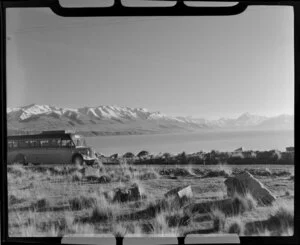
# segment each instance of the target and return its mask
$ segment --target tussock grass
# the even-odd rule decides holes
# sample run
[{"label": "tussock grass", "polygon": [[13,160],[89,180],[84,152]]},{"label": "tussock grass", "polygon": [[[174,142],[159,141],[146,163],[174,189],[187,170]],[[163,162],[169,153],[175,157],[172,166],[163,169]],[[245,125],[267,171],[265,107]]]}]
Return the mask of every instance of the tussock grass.
[{"label": "tussock grass", "polygon": [[24,166],[20,164],[13,164],[7,167],[7,172],[15,176],[16,177],[20,177],[24,176],[27,171],[26,170]]},{"label": "tussock grass", "polygon": [[43,210],[49,209],[51,205],[50,201],[46,198],[40,198],[35,202],[33,202],[31,206],[36,210],[42,211]]},{"label": "tussock grass", "polygon": [[233,214],[234,215],[239,215],[247,211],[250,211],[256,208],[257,206],[257,202],[250,193],[248,193],[244,196],[243,196],[236,194],[235,195],[233,198],[233,200],[232,207],[223,207],[223,210],[225,214],[229,215]]},{"label": "tussock grass", "polygon": [[219,209],[218,208],[214,208],[211,212],[210,215],[213,222],[213,224],[214,228],[218,231],[223,230],[225,225],[226,220],[226,216],[224,212],[223,212]]},{"label": "tussock grass", "polygon": [[79,210],[83,209],[90,208],[96,205],[97,201],[96,198],[92,197],[87,197],[80,195],[82,196],[76,197],[75,197],[69,200],[69,204],[72,210]]},{"label": "tussock grass", "polygon": [[185,168],[181,168],[175,167],[177,168],[163,168],[163,169],[159,171],[159,174],[163,176],[168,176],[172,175],[178,177],[184,177],[191,176],[191,174],[189,170]]},{"label": "tussock grass", "polygon": [[11,205],[12,205],[24,202],[25,201],[24,199],[17,196],[13,194],[12,194],[8,196],[8,204]]},{"label": "tussock grass", "polygon": [[245,225],[241,219],[241,217],[235,217],[233,220],[232,218],[230,222],[228,222],[226,229],[225,227],[225,232],[230,233],[234,233],[239,235],[243,235],[244,234],[245,226]]},{"label": "tussock grass", "polygon": [[293,205],[281,202],[282,203],[278,202],[275,205],[273,213],[269,218],[268,220],[269,226],[274,226],[280,229],[276,229],[278,230],[282,233],[286,232],[288,229],[292,229],[294,226],[294,209]]},{"label": "tussock grass", "polygon": [[[17,231],[27,236],[60,236],[64,234],[93,234],[101,232],[108,233],[112,232],[117,236],[125,236],[129,234],[152,234],[176,236],[186,231],[193,233],[229,232],[245,235],[275,234],[286,235],[293,234],[293,211],[292,206],[285,207],[284,203],[275,202],[267,210],[263,220],[258,221],[260,209],[251,195],[237,196],[229,200],[225,199],[224,194],[223,177],[230,175],[235,171],[226,165],[220,165],[209,168],[193,168],[189,165],[172,167],[166,166],[157,168],[146,166],[133,166],[126,163],[121,166],[102,166],[101,174],[96,183],[88,183],[84,178],[83,171],[72,168],[57,167],[54,171],[46,167],[36,172],[34,168],[41,169],[41,165],[33,168],[19,165],[8,173],[9,183],[9,192],[12,205],[19,204],[12,208],[10,212],[22,212],[18,226],[15,219],[9,223],[13,229],[13,234]],[[195,198],[190,202],[178,202],[172,197],[165,199],[160,189],[160,197],[152,194],[153,188],[160,188],[160,184],[165,189],[173,189],[179,182],[183,185],[192,184],[194,180],[205,185],[195,188]],[[117,186],[122,187],[127,187],[136,184],[142,197],[136,201],[120,202],[113,202],[103,193],[108,193]],[[253,171],[264,177],[278,177],[291,176],[284,170],[278,170],[264,176],[266,169]],[[166,179],[161,177],[161,173],[166,176],[179,176],[178,180],[167,180],[168,184],[161,182]],[[23,212],[20,208],[26,207],[28,201],[30,208],[28,212],[35,212],[34,217],[28,217],[28,213]],[[186,211],[186,206],[197,204],[201,201],[200,206],[191,211]],[[104,180],[110,178],[110,184],[99,184],[101,175]],[[214,179],[195,178],[195,174],[204,177],[221,177]],[[53,189],[52,183],[58,187],[62,190]],[[67,217],[62,217],[62,212],[67,212]],[[54,208],[65,205],[58,211]],[[291,184],[286,177],[287,186]],[[68,203],[70,208],[64,207]],[[69,195],[62,196],[65,192]],[[288,199],[292,197],[282,197]],[[268,218],[267,213],[271,213]]]},{"label": "tussock grass", "polygon": [[113,212],[110,208],[106,207],[101,207],[99,204],[92,209],[92,212],[89,218],[89,221],[92,222],[99,222],[106,221],[113,218]]},{"label": "tussock grass", "polygon": [[128,232],[128,227],[123,225],[124,224],[115,224],[113,227],[113,235],[116,237],[123,237],[121,238],[125,237],[125,236]]},{"label": "tussock grass", "polygon": [[83,174],[81,172],[77,171],[75,172],[71,175],[71,177],[72,181],[76,182],[77,181],[81,181],[83,178]]},{"label": "tussock grass", "polygon": [[150,228],[148,233],[153,234],[155,234],[168,237],[176,237],[180,236],[180,231],[178,226],[172,227],[170,227],[167,220],[166,213],[160,213],[156,215],[154,219],[150,221],[150,223],[149,228]]},{"label": "tussock grass", "polygon": [[202,177],[206,178],[221,177],[229,177],[230,175],[227,171],[223,170],[209,170],[211,171],[207,171],[205,175]]}]

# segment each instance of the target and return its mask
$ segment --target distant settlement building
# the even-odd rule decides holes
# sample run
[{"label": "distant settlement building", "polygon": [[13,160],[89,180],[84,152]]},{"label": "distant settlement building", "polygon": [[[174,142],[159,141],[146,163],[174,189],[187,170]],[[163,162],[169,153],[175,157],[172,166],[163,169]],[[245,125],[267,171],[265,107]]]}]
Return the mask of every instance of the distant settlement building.
[{"label": "distant settlement building", "polygon": [[286,152],[294,152],[294,147],[286,147]]}]

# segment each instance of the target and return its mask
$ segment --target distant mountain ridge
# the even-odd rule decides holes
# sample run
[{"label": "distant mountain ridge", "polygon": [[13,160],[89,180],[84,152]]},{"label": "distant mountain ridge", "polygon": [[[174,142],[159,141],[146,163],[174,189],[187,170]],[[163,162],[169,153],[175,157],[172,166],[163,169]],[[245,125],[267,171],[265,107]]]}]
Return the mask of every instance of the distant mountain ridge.
[{"label": "distant mountain ridge", "polygon": [[159,112],[151,112],[144,108],[137,108],[113,106],[84,107],[76,109],[55,107],[57,106],[31,104],[26,106],[15,108],[7,108],[8,133],[13,134],[23,132],[32,132],[45,130],[72,129],[87,135],[134,134],[165,133],[211,129],[221,129],[244,130],[248,129],[263,130],[281,130],[294,128],[294,117],[290,115],[281,115],[274,117],[269,117],[254,115],[247,113],[243,114],[237,118],[221,118],[217,120],[207,120],[203,118],[180,117],[168,116]]}]

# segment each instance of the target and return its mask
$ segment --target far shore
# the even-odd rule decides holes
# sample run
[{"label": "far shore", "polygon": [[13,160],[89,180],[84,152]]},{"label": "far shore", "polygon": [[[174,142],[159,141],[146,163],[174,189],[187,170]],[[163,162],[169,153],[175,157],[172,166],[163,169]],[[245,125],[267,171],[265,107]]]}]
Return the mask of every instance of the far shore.
[{"label": "far shore", "polygon": [[201,151],[196,153],[187,153],[183,152],[176,154],[165,153],[157,154],[152,154],[144,150],[135,155],[134,153],[128,152],[122,155],[117,154],[117,153],[110,156],[106,156],[96,153],[100,161],[104,164],[120,164],[125,163],[139,165],[139,164],[144,165],[215,165],[219,164],[240,165],[294,165],[294,147],[287,147],[285,151],[274,150],[264,151],[256,151],[248,150],[246,151],[241,148],[231,152],[221,152],[213,150],[210,152],[205,152]]}]

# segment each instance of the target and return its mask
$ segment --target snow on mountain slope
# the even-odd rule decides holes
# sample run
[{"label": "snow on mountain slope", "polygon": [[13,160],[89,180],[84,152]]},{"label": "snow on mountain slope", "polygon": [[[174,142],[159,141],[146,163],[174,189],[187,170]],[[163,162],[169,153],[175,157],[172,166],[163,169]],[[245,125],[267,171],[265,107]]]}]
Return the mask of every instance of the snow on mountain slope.
[{"label": "snow on mountain slope", "polygon": [[94,132],[94,134],[131,134],[167,132],[192,131],[199,129],[215,128],[224,129],[293,129],[293,116],[283,115],[269,118],[245,113],[235,119],[225,118],[221,118],[218,120],[207,120],[202,118],[180,117],[168,116],[159,112],[151,112],[144,108],[135,108],[114,106],[83,107],[78,109],[66,108],[60,108],[55,106],[31,104],[27,106],[16,108],[7,108],[8,129],[15,131],[49,130],[60,129],[74,129],[85,132]]}]

